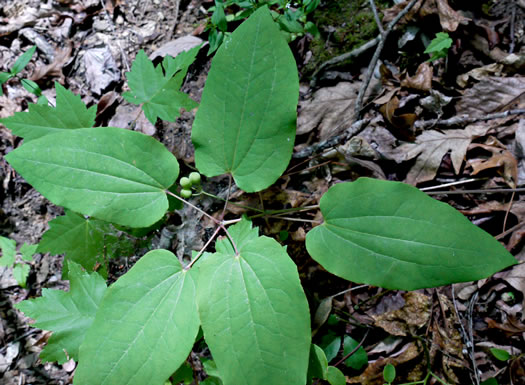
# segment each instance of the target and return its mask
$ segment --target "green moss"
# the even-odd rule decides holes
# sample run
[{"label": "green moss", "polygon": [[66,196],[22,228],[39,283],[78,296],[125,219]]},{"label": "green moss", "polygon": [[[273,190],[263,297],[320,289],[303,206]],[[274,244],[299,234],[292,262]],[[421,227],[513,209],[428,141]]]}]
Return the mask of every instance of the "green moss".
[{"label": "green moss", "polygon": [[[378,32],[377,26],[367,0],[356,0],[352,1],[344,0],[327,1],[313,12],[312,17],[313,21],[321,32],[322,37],[313,41],[310,46],[313,55],[311,60],[307,65],[303,72],[305,76],[311,75],[320,64],[334,57],[356,48],[374,38]],[[388,1],[377,1],[376,3],[380,9],[390,6]]]}]

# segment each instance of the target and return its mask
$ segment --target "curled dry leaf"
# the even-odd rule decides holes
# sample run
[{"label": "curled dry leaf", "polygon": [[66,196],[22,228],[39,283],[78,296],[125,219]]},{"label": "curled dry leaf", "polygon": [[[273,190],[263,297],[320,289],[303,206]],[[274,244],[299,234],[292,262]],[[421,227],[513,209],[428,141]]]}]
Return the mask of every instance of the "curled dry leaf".
[{"label": "curled dry leaf", "polygon": [[398,115],[396,115],[396,111],[399,106],[399,100],[395,95],[392,99],[385,104],[381,106],[379,110],[384,117],[393,127],[391,131],[393,135],[400,139],[409,141],[414,139],[414,134],[413,125],[416,119],[417,119],[417,115],[413,113],[409,113]]},{"label": "curled dry leaf", "polygon": [[425,92],[430,91],[431,87],[432,78],[433,72],[432,68],[429,63],[425,62],[419,65],[415,75],[412,77],[408,75],[401,81],[401,86],[408,88],[414,89]]},{"label": "curled dry leaf", "polygon": [[456,82],[460,87],[465,88],[467,85],[470,78],[480,81],[488,77],[500,77],[503,70],[503,65],[498,63],[492,63],[481,67],[475,68],[466,73],[457,76]]},{"label": "curled dry leaf", "polygon": [[518,177],[517,161],[510,151],[501,149],[499,149],[498,152],[494,152],[491,158],[485,161],[473,162],[475,161],[470,162],[473,170],[471,175],[475,175],[484,170],[492,168],[497,168],[507,184],[512,188],[516,188]]}]

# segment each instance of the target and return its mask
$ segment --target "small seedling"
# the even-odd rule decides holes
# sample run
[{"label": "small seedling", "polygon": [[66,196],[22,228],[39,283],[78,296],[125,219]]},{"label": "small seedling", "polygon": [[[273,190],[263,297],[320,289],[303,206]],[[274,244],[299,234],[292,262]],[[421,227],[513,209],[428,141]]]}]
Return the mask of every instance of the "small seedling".
[{"label": "small seedling", "polygon": [[[3,95],[2,85],[10,79],[15,77],[27,66],[36,50],[36,46],[32,46],[32,47],[19,57],[15,62],[9,72],[0,72],[0,96]],[[49,100],[43,95],[41,90],[37,83],[31,80],[27,79],[21,79],[21,82],[24,88],[29,92],[35,94],[38,98],[37,104],[42,104],[47,105]]]},{"label": "small seedling", "polygon": [[384,368],[383,371],[383,375],[385,382],[389,385],[393,382],[396,376],[396,371],[395,367],[391,364],[387,364]]},{"label": "small seedling", "polygon": [[440,32],[436,34],[436,36],[430,43],[423,53],[432,54],[431,58],[427,60],[429,62],[437,60],[441,58],[447,57],[449,48],[452,46],[453,40],[449,37],[448,33]]},{"label": "small seedling", "polygon": [[31,245],[24,243],[20,248],[18,254],[16,251],[16,243],[14,240],[0,236],[0,250],[3,254],[0,258],[0,266],[12,267],[13,271],[13,276],[19,285],[24,288],[26,287],[26,281],[30,271],[30,267],[29,263],[33,260],[33,256],[36,252],[38,245]]}]

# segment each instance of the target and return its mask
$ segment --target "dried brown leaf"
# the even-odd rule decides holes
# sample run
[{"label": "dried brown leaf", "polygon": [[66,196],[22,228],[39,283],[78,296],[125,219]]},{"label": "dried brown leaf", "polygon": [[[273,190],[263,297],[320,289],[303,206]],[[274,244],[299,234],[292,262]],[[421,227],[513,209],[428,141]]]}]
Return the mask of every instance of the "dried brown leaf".
[{"label": "dried brown leaf", "polygon": [[446,130],[442,132],[433,130],[425,131],[417,137],[415,143],[406,143],[398,147],[398,152],[404,155],[404,160],[408,160],[417,157],[416,162],[407,175],[405,182],[411,184],[416,184],[434,179],[443,158],[449,152],[455,172],[459,174],[468,147],[473,139],[485,135],[488,129],[487,127],[475,126],[469,126],[464,129],[460,129]]},{"label": "dried brown leaf", "polygon": [[433,72],[432,68],[429,63],[424,62],[419,65],[415,75],[411,78],[408,74],[401,82],[401,85],[404,87],[418,90],[427,92],[431,90],[431,85]]},{"label": "dried brown leaf", "polygon": [[427,295],[416,292],[409,292],[404,294],[405,304],[401,309],[395,310],[379,315],[373,316],[376,326],[380,327],[390,334],[398,336],[405,336],[415,334],[416,330],[426,324],[430,317],[431,299]]},{"label": "dried brown leaf", "polygon": [[73,46],[70,42],[65,48],[57,50],[54,61],[48,65],[37,68],[31,77],[31,80],[36,81],[49,76],[52,77],[58,77],[62,80],[63,76],[62,70],[71,57]]},{"label": "dried brown leaf", "polygon": [[393,135],[400,139],[410,141],[414,139],[414,131],[413,127],[414,123],[417,118],[417,114],[409,113],[397,115],[396,112],[399,106],[399,100],[395,95],[392,99],[385,104],[381,106],[379,110],[386,120],[390,123],[393,128],[391,131]]},{"label": "dried brown leaf", "polygon": [[297,135],[308,133],[317,128],[319,131],[319,137],[321,141],[338,134],[345,124],[352,121],[354,116],[354,108],[355,100],[360,88],[360,83],[341,82],[333,87],[322,88],[315,92],[311,99],[307,100],[301,102],[297,123]]}]

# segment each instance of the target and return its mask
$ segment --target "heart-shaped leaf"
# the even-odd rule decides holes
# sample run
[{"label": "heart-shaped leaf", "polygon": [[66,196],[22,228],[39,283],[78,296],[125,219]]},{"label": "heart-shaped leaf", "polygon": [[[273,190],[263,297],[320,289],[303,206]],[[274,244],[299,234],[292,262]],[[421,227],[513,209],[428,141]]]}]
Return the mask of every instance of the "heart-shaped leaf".
[{"label": "heart-shaped leaf", "polygon": [[154,250],[143,256],[130,270],[108,289],[101,303],[92,326],[88,331],[80,350],[80,361],[74,380],[74,385],[145,385],[162,385],[186,359],[190,352],[199,329],[199,322],[195,298],[195,286],[192,272],[183,270],[176,256],[165,250]]},{"label": "heart-shaped leaf", "polygon": [[305,385],[311,338],[308,304],[300,283],[296,267],[282,246],[272,239],[258,236],[257,229],[252,229],[249,221],[244,220],[228,229],[240,253],[236,255],[228,240],[217,241],[216,253],[203,255],[203,260],[198,262],[199,276],[197,295],[199,312],[204,335],[225,385],[240,384],[244,385],[273,384]]},{"label": "heart-shaped leaf", "polygon": [[83,214],[130,227],[146,227],[161,219],[168,207],[168,201],[164,190],[172,185],[178,176],[179,169],[177,160],[162,144],[152,138],[137,132],[113,127],[96,127],[74,130],[68,130],[56,134],[44,136],[23,145],[6,156],[8,161],[32,186],[53,203]]},{"label": "heart-shaped leaf", "polygon": [[325,222],[307,233],[306,246],[311,256],[331,273],[351,281],[393,289],[412,290],[480,279],[516,263],[515,258],[491,236],[473,224],[460,213],[448,205],[433,199],[414,187],[403,183],[361,178],[354,182],[335,184],[321,198],[320,206]]},{"label": "heart-shaped leaf", "polygon": [[267,7],[262,7],[254,13],[223,42],[214,59],[203,93],[201,103],[194,122],[192,132],[192,139],[195,146],[195,158],[197,169],[209,177],[231,172],[239,188],[251,192],[262,190],[276,181],[286,168],[291,157],[295,136],[299,84],[296,65],[292,54],[276,24],[273,20]]}]

